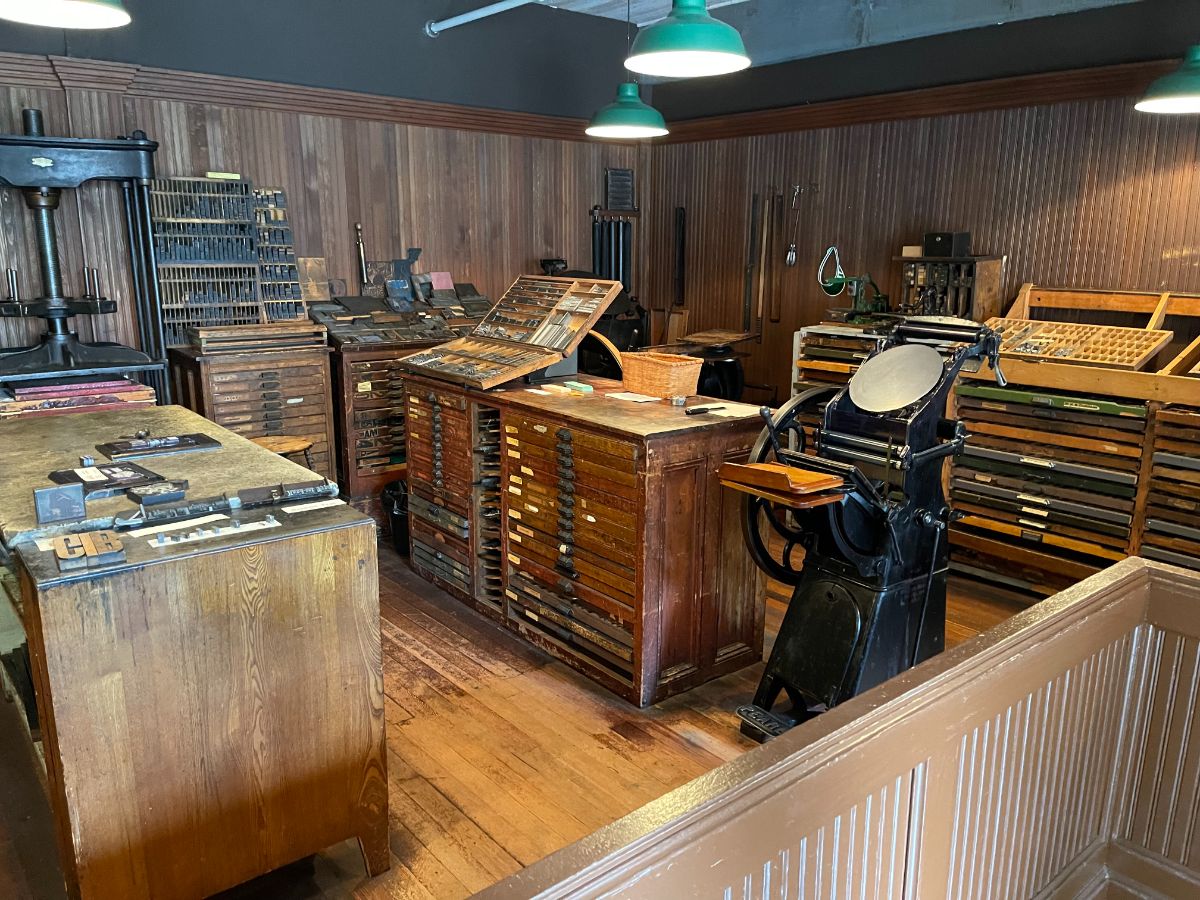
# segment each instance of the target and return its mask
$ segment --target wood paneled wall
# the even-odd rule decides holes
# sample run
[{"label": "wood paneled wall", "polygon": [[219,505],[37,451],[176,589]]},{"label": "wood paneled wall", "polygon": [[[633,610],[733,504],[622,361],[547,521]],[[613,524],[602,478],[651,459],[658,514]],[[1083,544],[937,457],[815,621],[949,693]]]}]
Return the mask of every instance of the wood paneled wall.
[{"label": "wood paneled wall", "polygon": [[1200,291],[1200,118],[1151,116],[1133,111],[1131,98],[1114,98],[668,145],[655,148],[651,176],[655,196],[646,209],[647,258],[665,263],[650,268],[646,296],[670,298],[673,288],[673,208],[687,208],[687,302],[690,328],[740,327],[750,196],[780,192],[790,201],[790,185],[815,183],[817,191],[801,196],[797,266],[782,266],[791,222],[770,248],[778,263],[780,322],[765,321],[763,343],[751,346],[748,379],[778,385],[781,399],[787,397],[792,335],[799,326],[820,321],[826,308],[844,300],[828,301],[816,286],[815,271],[826,245],[838,244],[848,274],[870,271],[884,290],[899,290],[899,264],[892,261],[903,243],[918,243],[925,230],[970,230],[975,253],[1007,254],[1004,294],[1011,298],[1022,281],[1058,286]]},{"label": "wood paneled wall", "polygon": [[[751,345],[747,376],[787,394],[792,332],[821,319],[829,303],[815,285],[815,268],[826,245],[837,243],[850,274],[870,271],[887,291],[898,291],[899,267],[890,257],[929,230],[971,230],[976,252],[1007,254],[1005,293],[1026,281],[1060,286],[1200,292],[1200,119],[1137,114],[1125,93],[1160,70],[1160,64],[1119,67],[893,96],[913,119],[879,121],[892,106],[879,97],[760,116],[800,130],[764,135],[754,117],[683,123],[679,135],[705,139],[638,147],[583,141],[581,122],[107,63],[0,53],[0,131],[18,132],[22,106],[43,107],[49,133],[110,137],[139,127],[160,142],[157,167],[163,175],[195,175],[210,170],[238,171],[261,185],[283,187],[289,195],[298,254],[328,257],[331,275],[355,280],[353,222],[362,221],[370,257],[391,259],[410,245],[423,247],[421,270],[448,269],[492,296],[545,255],[563,255],[576,267],[590,264],[589,208],[601,201],[604,166],[635,167],[640,207],[637,293],[647,307],[664,310],[673,298],[673,209],[687,208],[687,299],[691,328],[740,327],[750,198],[753,193],[790,195],[791,184],[816,185],[801,197],[797,267],[782,266],[791,220],[773,239],[779,322],[766,321],[762,343]],[[134,342],[120,193],[112,186],[95,185],[65,196],[59,220],[68,290],[76,291],[83,260],[100,267],[105,291],[125,303],[118,314],[78,323],[84,337]],[[20,268],[26,297],[40,287],[29,217],[17,192],[0,189],[0,262]],[[37,320],[0,320],[0,345],[28,343],[41,327]],[[929,117],[929,111],[949,90],[956,113]],[[1014,107],[1014,95],[1034,85],[1026,107]],[[982,111],[963,112],[973,95]]]},{"label": "wood paneled wall", "polygon": [[[590,267],[590,207],[602,203],[604,166],[637,166],[638,147],[561,139],[565,122],[522,115],[459,110],[460,127],[425,127],[413,121],[455,121],[445,107],[380,99],[374,119],[370,97],[202,76],[191,79],[137,67],[0,54],[0,133],[20,133],[20,108],[33,105],[44,109],[47,134],[110,137],[140,128],[160,144],[156,162],[159,175],[197,176],[211,170],[239,172],[259,185],[286,189],[298,255],[328,257],[330,274],[356,285],[354,222],[362,221],[369,259],[401,257],[408,246],[423,247],[419,271],[445,270],[496,297],[517,274],[539,270],[539,258],[564,255],[574,267]],[[65,192],[58,223],[67,291],[78,294],[84,260],[100,268],[104,291],[122,303],[116,315],[76,319],[82,337],[136,344],[120,189],[110,185],[89,185],[79,192]],[[41,292],[31,220],[17,190],[0,189],[0,264],[20,268],[23,297]],[[0,346],[32,342],[41,329],[41,320],[0,320]],[[197,79],[216,99],[194,100]],[[527,136],[499,132],[516,127]]]}]

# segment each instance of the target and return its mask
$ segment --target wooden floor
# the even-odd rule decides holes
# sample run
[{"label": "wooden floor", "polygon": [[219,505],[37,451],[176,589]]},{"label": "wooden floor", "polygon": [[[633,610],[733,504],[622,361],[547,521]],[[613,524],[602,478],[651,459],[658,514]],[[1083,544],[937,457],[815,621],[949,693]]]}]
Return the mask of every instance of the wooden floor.
[{"label": "wooden floor", "polygon": [[[392,870],[377,879],[365,880],[357,849],[350,842],[226,893],[225,898],[451,898],[462,897],[484,887],[755,746],[740,735],[732,709],[752,695],[762,664],[728,676],[646,710],[637,710],[479,616],[415,576],[399,556],[381,546],[381,604],[388,728]],[[0,702],[0,898],[59,898],[64,896],[57,870],[48,807],[36,781],[29,752],[21,745],[13,705]],[[946,641],[952,646],[1007,618],[1030,601],[952,578]],[[768,642],[777,630],[787,596],[781,585],[768,589]]]}]

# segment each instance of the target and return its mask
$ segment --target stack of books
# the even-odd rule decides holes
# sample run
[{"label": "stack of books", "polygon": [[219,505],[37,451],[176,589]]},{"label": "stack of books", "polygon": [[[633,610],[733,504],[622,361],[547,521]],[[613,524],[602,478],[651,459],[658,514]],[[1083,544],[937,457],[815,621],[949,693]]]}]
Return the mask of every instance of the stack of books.
[{"label": "stack of books", "polygon": [[105,376],[75,376],[43,381],[0,384],[0,420],[24,417],[95,411],[154,405],[157,397],[153,388],[123,377]]}]

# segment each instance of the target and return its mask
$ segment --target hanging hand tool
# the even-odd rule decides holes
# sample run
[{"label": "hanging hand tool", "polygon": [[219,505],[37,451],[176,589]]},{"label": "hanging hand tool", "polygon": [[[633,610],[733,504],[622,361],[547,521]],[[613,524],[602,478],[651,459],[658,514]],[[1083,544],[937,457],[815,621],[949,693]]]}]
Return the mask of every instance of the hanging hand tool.
[{"label": "hanging hand tool", "polygon": [[355,223],[356,243],[359,265],[360,287],[365,289],[369,282],[367,267],[365,248],[363,240],[361,223]]},{"label": "hanging hand tool", "polygon": [[760,204],[760,195],[756,193],[752,196],[749,218],[749,229],[746,264],[744,271],[743,314],[742,331],[750,331],[752,322],[752,306],[754,287],[754,269],[758,260]]},{"label": "hanging hand tool", "polygon": [[801,192],[800,184],[793,185],[793,194],[791,203],[791,207],[793,218],[793,224],[791,238],[786,253],[785,262],[788,267],[795,267],[797,260],[797,244],[799,221],[798,199]]}]

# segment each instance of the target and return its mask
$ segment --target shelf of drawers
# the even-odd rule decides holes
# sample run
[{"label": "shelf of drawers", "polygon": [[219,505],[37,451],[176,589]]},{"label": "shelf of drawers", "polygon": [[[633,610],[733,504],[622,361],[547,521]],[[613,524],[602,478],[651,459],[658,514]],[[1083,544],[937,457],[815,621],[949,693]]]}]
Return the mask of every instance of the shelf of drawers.
[{"label": "shelf of drawers", "polygon": [[330,385],[329,352],[327,348],[258,352],[251,354],[203,354],[193,348],[174,348],[169,351],[170,370],[175,397],[178,403],[247,438],[282,435],[307,438],[313,442],[311,453],[313,471],[332,480],[336,478],[333,462],[333,414]]},{"label": "shelf of drawers", "polygon": [[381,527],[388,527],[388,518],[380,501],[381,491],[390,482],[404,478],[407,455],[405,430],[406,424],[406,405],[403,372],[398,363],[399,359],[428,344],[417,343],[383,348],[346,346],[332,352],[333,392],[338,475],[343,496],[360,511],[372,516]]},{"label": "shelf of drawers", "polygon": [[1150,451],[1150,473],[1140,554],[1148,558],[1200,570],[1200,408],[1173,405],[1158,408],[1155,413]]}]

